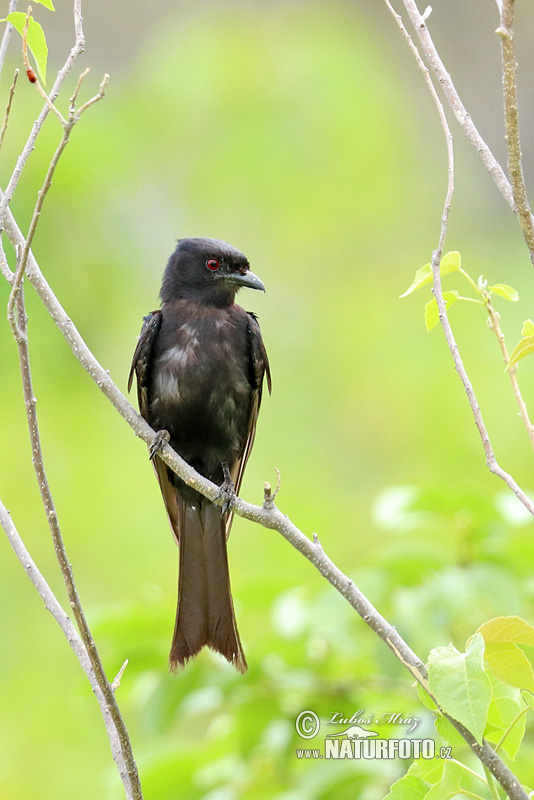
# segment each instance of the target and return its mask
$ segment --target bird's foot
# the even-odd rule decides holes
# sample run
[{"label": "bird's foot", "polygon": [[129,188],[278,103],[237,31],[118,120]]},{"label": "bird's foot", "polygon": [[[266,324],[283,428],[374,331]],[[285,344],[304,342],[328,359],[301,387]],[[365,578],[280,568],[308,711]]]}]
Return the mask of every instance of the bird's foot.
[{"label": "bird's foot", "polygon": [[152,442],[149,447],[149,459],[153,460],[157,453],[163,449],[166,444],[170,441],[170,435],[168,431],[163,429],[157,432]]},{"label": "bird's foot", "polygon": [[221,513],[224,514],[228,513],[231,509],[236,499],[236,493],[234,484],[231,478],[229,467],[227,462],[222,462],[222,466],[224,478],[223,482],[219,488],[219,492],[216,499],[224,498],[221,508]]}]

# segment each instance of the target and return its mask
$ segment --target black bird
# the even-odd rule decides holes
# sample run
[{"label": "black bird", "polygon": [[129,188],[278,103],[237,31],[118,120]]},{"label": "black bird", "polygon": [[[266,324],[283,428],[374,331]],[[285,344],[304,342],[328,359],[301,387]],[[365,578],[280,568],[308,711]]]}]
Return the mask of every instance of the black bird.
[{"label": "black bird", "polygon": [[183,665],[206,645],[223,654],[241,673],[248,669],[236,624],[230,587],[226,542],[232,522],[232,513],[223,511],[180,480],[155,453],[168,431],[171,446],[202,475],[221,486],[228,495],[239,489],[254,439],[265,374],[271,392],[269,365],[256,316],[233,302],[240,287],[265,290],[263,283],[250,269],[246,256],[230,245],[214,238],[180,239],[165,269],[161,291],[162,308],[146,316],[134,355],[128,383],[129,390],[136,372],[140,413],[155,430],[163,432],[150,450],[172,530],[180,549],[177,615],[169,660],[172,671]]}]

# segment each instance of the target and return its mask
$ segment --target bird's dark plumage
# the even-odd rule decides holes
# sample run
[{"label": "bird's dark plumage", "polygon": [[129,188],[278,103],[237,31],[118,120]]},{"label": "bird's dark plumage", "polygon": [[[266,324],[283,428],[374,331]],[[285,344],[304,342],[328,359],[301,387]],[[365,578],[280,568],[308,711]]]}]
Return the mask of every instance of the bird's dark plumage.
[{"label": "bird's dark plumage", "polygon": [[[256,317],[234,303],[235,294],[242,285],[264,290],[263,284],[250,270],[246,256],[226,243],[215,239],[181,239],[166,268],[161,289],[162,309],[151,313],[145,319],[130,371],[128,389],[136,373],[140,413],[154,429],[169,431],[171,446],[201,474],[220,485],[224,481],[223,463],[227,463],[235,490],[239,491],[244,469],[252,447],[261,398],[264,374],[271,389],[268,360]],[[231,594],[226,545],[232,520],[232,513],[225,513],[183,482],[156,455],[154,464],[170,523],[180,549],[178,606],[170,659],[171,669],[182,665],[206,645],[221,653],[243,673],[246,669],[246,662],[236,625]]]}]

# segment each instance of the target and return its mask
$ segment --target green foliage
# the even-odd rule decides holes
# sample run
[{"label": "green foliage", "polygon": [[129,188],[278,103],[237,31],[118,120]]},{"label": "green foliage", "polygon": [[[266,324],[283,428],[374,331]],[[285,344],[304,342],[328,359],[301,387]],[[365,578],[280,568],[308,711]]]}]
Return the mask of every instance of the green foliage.
[{"label": "green foliage", "polygon": [[[493,294],[513,302],[519,301],[519,293],[512,286],[502,283],[498,283],[488,287],[486,280],[481,276],[477,282],[461,267],[461,254],[457,251],[450,251],[444,255],[440,263],[440,274],[441,278],[454,272],[460,273],[468,283],[474,292],[475,297],[462,297],[457,290],[443,291],[443,297],[447,311],[455,303],[460,300],[466,302],[476,303],[487,307]],[[405,297],[425,285],[433,282],[432,268],[431,264],[424,264],[416,273],[411,285],[400,297]],[[425,328],[429,331],[436,327],[439,321],[439,312],[436,299],[434,298],[425,304],[424,315]]]},{"label": "green foliage", "polygon": [[478,633],[467,642],[466,653],[460,653],[453,645],[435,648],[430,652],[428,668],[429,686],[431,692],[444,712],[461,722],[481,742],[486,723],[491,694],[490,683],[484,669],[484,638]]},{"label": "green foliage", "polygon": [[[460,764],[444,761],[425,761],[421,760],[413,763],[406,775],[393,785],[390,793],[386,796],[385,800],[411,800],[412,797],[421,800],[450,800],[461,792],[464,773]],[[410,794],[413,786],[414,793]]]},{"label": "green foliage", "polygon": [[534,707],[532,692],[534,677],[531,662],[517,644],[534,646],[534,628],[518,616],[494,618],[482,624],[474,635],[468,639],[465,653],[460,653],[452,646],[435,648],[430,654],[428,668],[430,690],[441,708],[436,713],[436,727],[444,741],[454,745],[461,745],[461,738],[449,722],[441,713],[443,711],[464,724],[480,742],[484,738],[502,747],[512,759],[516,757],[526,731],[526,712]]},{"label": "green foliage", "polygon": [[[402,298],[407,296],[417,289],[427,284],[432,283],[433,279],[432,267],[431,263],[427,263],[416,272],[413,282],[410,286],[400,297]],[[440,276],[442,277],[453,272],[460,270],[461,266],[461,254],[456,251],[451,251],[444,255],[440,263]]]},{"label": "green foliage", "polygon": [[[40,24],[30,15],[27,33],[27,44],[35,59],[36,65],[43,82],[46,86],[46,73],[48,53],[48,49],[45,34]],[[13,12],[8,15],[7,19],[22,36],[26,25],[27,14],[22,12]],[[43,5],[50,7],[45,3]]]},{"label": "green foliage", "polygon": [[519,295],[517,291],[512,287],[506,284],[496,284],[489,287],[489,292],[496,294],[510,301],[515,302],[519,301]]},{"label": "green foliage", "polygon": [[[507,366],[508,369],[516,364],[526,356],[534,352],[534,335],[529,335],[522,338],[518,344],[514,348],[510,356]],[[528,325],[524,322],[524,326]]]}]

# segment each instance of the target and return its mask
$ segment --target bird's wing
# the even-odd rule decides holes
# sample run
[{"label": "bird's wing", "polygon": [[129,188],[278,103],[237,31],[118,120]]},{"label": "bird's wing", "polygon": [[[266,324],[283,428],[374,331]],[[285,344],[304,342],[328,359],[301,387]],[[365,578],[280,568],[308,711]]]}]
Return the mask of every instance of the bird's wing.
[{"label": "bird's wing", "polygon": [[[152,312],[145,317],[139,339],[133,357],[128,383],[128,391],[130,391],[135,373],[137,380],[137,389],[139,408],[142,417],[150,423],[149,416],[149,402],[148,395],[152,365],[152,353],[161,323],[161,311],[157,310]],[[163,497],[173,535],[178,541],[179,519],[179,513],[177,492],[170,481],[166,464],[156,456],[152,461]]]},{"label": "bird's wing", "polygon": [[161,310],[156,310],[144,317],[143,325],[133,357],[128,382],[128,391],[131,390],[134,372],[136,373],[139,405],[141,415],[147,420],[148,408],[148,389],[150,377],[151,365],[151,355],[161,322]]},{"label": "bird's wing", "polygon": [[[246,464],[250,455],[254,440],[257,420],[261,403],[263,382],[266,376],[268,390],[271,394],[272,384],[268,358],[262,338],[260,328],[256,316],[250,312],[247,312],[248,333],[250,348],[250,375],[251,385],[253,389],[252,394],[250,415],[247,435],[241,455],[230,465],[230,472],[236,493],[239,493]],[[226,523],[226,535],[229,536],[234,514],[229,513]]]}]

